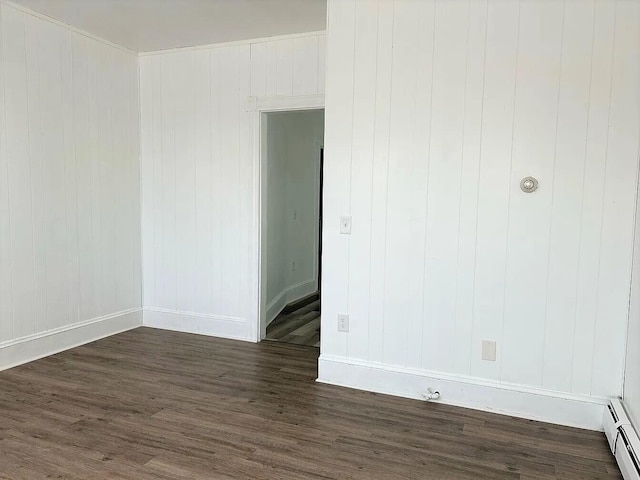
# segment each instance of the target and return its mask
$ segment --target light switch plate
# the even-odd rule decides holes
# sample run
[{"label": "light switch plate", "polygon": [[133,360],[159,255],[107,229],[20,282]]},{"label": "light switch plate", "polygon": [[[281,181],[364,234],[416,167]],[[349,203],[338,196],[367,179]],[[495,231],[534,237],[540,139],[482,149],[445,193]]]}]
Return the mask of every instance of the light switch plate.
[{"label": "light switch plate", "polygon": [[340,233],[343,234],[351,234],[351,216],[341,216],[340,221]]},{"label": "light switch plate", "polygon": [[489,340],[482,340],[482,360],[489,361],[496,361],[496,342]]},{"label": "light switch plate", "polygon": [[349,330],[349,315],[345,314],[338,314],[338,331],[341,332],[348,332]]}]

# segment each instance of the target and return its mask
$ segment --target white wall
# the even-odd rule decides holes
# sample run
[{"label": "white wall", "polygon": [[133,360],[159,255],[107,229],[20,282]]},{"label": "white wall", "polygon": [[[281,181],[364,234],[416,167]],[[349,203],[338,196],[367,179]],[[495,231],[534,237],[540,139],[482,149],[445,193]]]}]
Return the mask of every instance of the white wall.
[{"label": "white wall", "polygon": [[141,146],[143,205],[143,252],[145,325],[253,340],[252,330],[256,324],[258,267],[254,253],[257,249],[257,222],[258,170],[253,160],[253,132],[247,107],[249,96],[286,96],[323,93],[324,34],[306,34],[257,43],[244,42],[146,54],[140,57],[141,119]]},{"label": "white wall", "polygon": [[266,162],[267,216],[265,224],[267,248],[266,255],[266,318],[270,323],[286,305],[318,290],[319,188],[320,152],[324,138],[324,112],[320,110],[311,111],[267,113],[267,158]]},{"label": "white wall", "polygon": [[[629,1],[490,1],[330,0],[327,45],[325,200],[321,380],[417,397],[428,385],[442,383],[444,401],[599,428],[602,398],[621,394],[637,181],[640,122],[640,2]],[[497,341],[497,362],[481,361],[481,340]],[[531,195],[520,192],[519,181],[528,174],[539,178],[540,189]],[[560,398],[573,409],[537,409],[542,399]],[[353,215],[353,235],[339,235],[339,215]],[[494,397],[508,393],[502,402],[471,395],[470,385],[481,386]],[[350,314],[350,333],[338,333],[336,315],[341,312]]]},{"label": "white wall", "polygon": [[141,283],[137,60],[135,55],[23,10],[1,3],[0,11],[0,369],[140,324]]},{"label": "white wall", "polygon": [[636,218],[633,265],[628,331],[627,336],[625,370],[623,399],[625,407],[628,412],[637,431],[640,431],[640,201],[636,206]]}]

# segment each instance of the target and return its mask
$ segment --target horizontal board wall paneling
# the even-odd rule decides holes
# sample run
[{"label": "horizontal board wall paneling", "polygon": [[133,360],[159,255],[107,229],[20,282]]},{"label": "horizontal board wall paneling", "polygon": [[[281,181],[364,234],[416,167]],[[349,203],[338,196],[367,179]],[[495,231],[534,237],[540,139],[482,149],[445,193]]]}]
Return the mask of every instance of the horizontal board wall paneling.
[{"label": "horizontal board wall paneling", "polygon": [[[518,54],[514,109],[509,211],[508,216],[507,260],[503,326],[499,348],[501,355],[501,379],[511,382],[532,385],[541,385],[544,346],[548,272],[549,268],[550,216],[553,199],[554,171],[558,122],[558,101],[563,42],[563,2],[544,3],[522,0],[520,4]],[[532,194],[523,193],[519,187],[520,180],[529,175],[537,177],[541,182],[538,190]],[[573,195],[563,191],[561,195]]]},{"label": "horizontal board wall paneling", "polygon": [[137,57],[41,17],[3,3],[0,7],[1,40],[2,120],[0,231],[2,314],[0,333],[3,342],[47,334],[51,331],[61,331],[100,318],[142,306],[134,291],[141,289],[139,250],[139,220],[136,216],[139,192],[137,145],[137,91]]},{"label": "horizontal board wall paneling", "polygon": [[250,43],[251,54],[250,67],[251,82],[250,87],[250,95],[256,97],[292,96],[324,93],[325,63],[325,45],[326,37],[323,33],[269,41],[258,41]]},{"label": "horizontal board wall paneling", "polygon": [[[327,117],[327,152],[325,260],[323,355],[392,367],[455,374],[467,379],[598,397],[621,394],[624,333],[627,314],[638,148],[639,93],[635,58],[639,55],[637,2],[501,2],[434,2],[329,3]],[[370,21],[377,16],[375,54],[352,45],[355,31]],[[354,233],[347,239],[331,228],[331,218],[337,219],[348,209],[353,215]],[[334,318],[339,311],[353,315],[354,333],[337,333]],[[526,175],[538,176],[541,186],[533,195],[520,192],[519,181]],[[497,362],[481,360],[481,340],[497,341]],[[364,114],[374,100],[374,131]],[[358,83],[375,68],[375,86]],[[351,179],[333,177],[330,170],[352,171]],[[363,268],[360,250],[370,251],[371,265]],[[367,309],[370,318],[364,331],[357,322]],[[369,303],[365,309],[357,299],[368,295]],[[413,245],[427,239],[423,253]],[[370,195],[370,211],[362,207]],[[354,227],[369,222],[364,232]],[[421,322],[413,315],[423,310]]]},{"label": "horizontal board wall paneling", "polygon": [[338,4],[328,4],[328,27],[333,33],[328,37],[327,52],[327,95],[333,99],[333,108],[325,111],[325,146],[323,212],[323,259],[335,259],[331,261],[323,261],[321,295],[322,309],[321,320],[328,335],[321,335],[321,351],[335,356],[345,356],[347,349],[347,334],[337,332],[337,314],[348,313],[349,285],[349,266],[350,236],[339,234],[339,219],[341,215],[349,215],[351,207],[350,194],[351,178],[343,173],[351,170],[353,111],[355,30],[356,0],[346,0]]},{"label": "horizontal board wall paneling", "polygon": [[636,61],[640,56],[640,5],[636,2],[616,2],[614,43],[607,144],[603,214],[600,251],[601,258],[598,291],[597,319],[595,336],[597,342],[594,354],[590,393],[607,392],[614,396],[621,396],[624,363],[623,350],[617,355],[609,355],[601,345],[624,345],[626,338],[627,319],[628,315],[633,237],[633,223],[629,220],[634,218],[637,189],[638,160],[640,156],[640,67]]}]

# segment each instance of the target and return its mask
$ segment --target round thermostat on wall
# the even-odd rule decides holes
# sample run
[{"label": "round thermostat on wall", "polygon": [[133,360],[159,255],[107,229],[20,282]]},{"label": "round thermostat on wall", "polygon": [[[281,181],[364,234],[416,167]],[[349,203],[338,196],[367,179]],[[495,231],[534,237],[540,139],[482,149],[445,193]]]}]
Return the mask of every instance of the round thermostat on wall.
[{"label": "round thermostat on wall", "polygon": [[527,193],[531,193],[537,190],[538,186],[538,180],[535,178],[530,176],[522,179],[520,183],[520,187],[523,192]]}]

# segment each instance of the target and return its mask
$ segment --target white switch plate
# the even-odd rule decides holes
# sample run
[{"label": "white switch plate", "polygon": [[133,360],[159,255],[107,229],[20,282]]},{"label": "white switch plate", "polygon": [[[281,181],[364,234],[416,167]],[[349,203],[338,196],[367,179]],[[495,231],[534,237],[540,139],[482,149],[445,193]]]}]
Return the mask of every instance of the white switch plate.
[{"label": "white switch plate", "polygon": [[349,315],[345,314],[338,314],[338,331],[341,332],[348,332],[349,330]]},{"label": "white switch plate", "polygon": [[489,361],[496,361],[496,342],[489,340],[482,340],[482,360]]},{"label": "white switch plate", "polygon": [[341,216],[340,221],[340,233],[343,234],[351,234],[351,216]]}]

